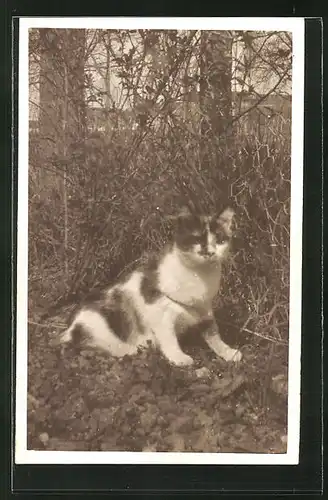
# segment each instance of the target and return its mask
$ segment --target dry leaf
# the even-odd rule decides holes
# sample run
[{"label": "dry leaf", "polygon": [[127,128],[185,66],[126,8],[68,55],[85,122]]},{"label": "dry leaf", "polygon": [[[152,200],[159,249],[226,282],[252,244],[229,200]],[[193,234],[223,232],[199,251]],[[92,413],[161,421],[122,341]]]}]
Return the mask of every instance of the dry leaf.
[{"label": "dry leaf", "polygon": [[243,375],[235,375],[233,376],[227,376],[223,378],[215,380],[212,385],[212,389],[216,391],[220,396],[221,398],[225,398],[234,393],[245,381]]}]

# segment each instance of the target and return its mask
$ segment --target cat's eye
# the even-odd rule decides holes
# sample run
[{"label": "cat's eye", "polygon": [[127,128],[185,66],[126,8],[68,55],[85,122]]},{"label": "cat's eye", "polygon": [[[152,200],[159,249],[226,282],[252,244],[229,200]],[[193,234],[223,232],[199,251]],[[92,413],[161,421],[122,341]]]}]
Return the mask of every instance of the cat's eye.
[{"label": "cat's eye", "polygon": [[201,237],[201,235],[195,234],[191,234],[189,238],[191,239],[189,240],[193,243],[195,243],[199,242],[199,241]]},{"label": "cat's eye", "polygon": [[221,235],[216,235],[216,238],[217,244],[223,244],[227,242],[228,240],[229,239],[225,236]]}]

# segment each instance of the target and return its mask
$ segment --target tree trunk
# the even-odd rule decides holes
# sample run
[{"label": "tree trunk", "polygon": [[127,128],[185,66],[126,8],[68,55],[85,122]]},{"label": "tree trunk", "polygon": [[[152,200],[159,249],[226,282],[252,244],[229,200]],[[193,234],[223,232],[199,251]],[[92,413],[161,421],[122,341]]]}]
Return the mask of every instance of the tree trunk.
[{"label": "tree trunk", "polygon": [[[41,135],[44,139],[46,155],[49,159],[54,155],[56,156],[62,152],[64,140],[68,152],[75,143],[83,143],[86,131],[86,114],[84,94],[85,37],[85,30],[79,29],[40,29],[40,103],[39,128]],[[64,124],[65,119],[65,132],[63,132]]]},{"label": "tree trunk", "polygon": [[226,31],[215,32],[213,31],[209,32],[203,31],[201,35],[200,72],[200,79],[199,98],[201,113],[201,129],[202,159],[205,167],[212,161],[208,150],[211,144],[221,145],[223,140],[226,145],[229,135],[229,123],[231,119],[232,105],[232,93],[231,89],[232,71],[232,38],[230,32]]},{"label": "tree trunk", "polygon": [[[69,191],[68,178],[71,168],[83,177],[84,168],[76,168],[85,163],[86,111],[84,92],[85,38],[85,30],[69,29],[40,29],[40,106],[39,125],[42,155],[45,164],[50,164],[52,170],[57,169],[63,175],[55,177],[55,181],[62,192],[60,208],[63,212],[64,225],[63,230],[63,239],[65,274],[63,284],[66,289],[69,282],[68,258],[69,236],[69,218],[68,207]],[[80,178],[82,184],[84,179]]]}]

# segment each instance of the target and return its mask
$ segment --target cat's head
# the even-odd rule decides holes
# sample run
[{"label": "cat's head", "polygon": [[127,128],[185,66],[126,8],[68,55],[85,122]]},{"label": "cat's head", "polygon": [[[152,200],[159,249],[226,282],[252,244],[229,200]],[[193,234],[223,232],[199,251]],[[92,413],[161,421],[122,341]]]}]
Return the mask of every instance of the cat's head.
[{"label": "cat's head", "polygon": [[184,208],[176,218],[174,241],[175,245],[179,252],[186,256],[197,264],[216,262],[220,261],[226,257],[228,252],[232,235],[232,225],[234,213],[231,208],[227,208],[219,214],[207,215],[200,215],[190,211],[188,208]]}]

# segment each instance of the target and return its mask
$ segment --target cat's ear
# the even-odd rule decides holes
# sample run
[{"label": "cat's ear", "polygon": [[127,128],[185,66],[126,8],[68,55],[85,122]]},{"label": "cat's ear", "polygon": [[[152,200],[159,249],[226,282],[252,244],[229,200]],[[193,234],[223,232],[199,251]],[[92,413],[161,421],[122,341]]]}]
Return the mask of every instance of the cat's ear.
[{"label": "cat's ear", "polygon": [[180,210],[175,214],[166,216],[166,219],[172,221],[176,222],[182,219],[184,219],[189,217],[193,214],[192,213],[190,209],[187,205],[183,206],[182,206]]},{"label": "cat's ear", "polygon": [[181,209],[178,214],[178,218],[182,218],[189,217],[192,215],[191,209],[186,205],[183,205]]},{"label": "cat's ear", "polygon": [[232,231],[232,226],[234,214],[234,211],[229,207],[228,207],[219,215],[218,220],[226,232],[227,234],[231,235]]}]

